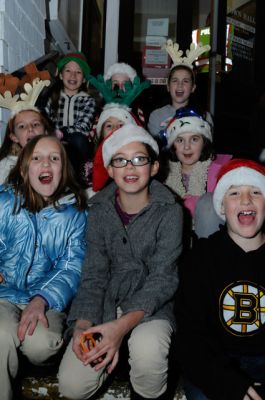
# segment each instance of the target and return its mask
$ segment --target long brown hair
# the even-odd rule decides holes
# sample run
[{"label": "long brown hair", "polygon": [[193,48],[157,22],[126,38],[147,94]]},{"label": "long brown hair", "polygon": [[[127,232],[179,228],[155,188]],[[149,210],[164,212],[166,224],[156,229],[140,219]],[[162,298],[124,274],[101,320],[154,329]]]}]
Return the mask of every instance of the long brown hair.
[{"label": "long brown hair", "polygon": [[[34,213],[39,211],[51,203],[57,210],[60,206],[58,202],[64,195],[73,194],[76,200],[76,207],[80,210],[84,210],[86,207],[86,198],[84,190],[79,185],[76,181],[75,178],[73,169],[69,161],[64,147],[60,141],[54,136],[40,135],[31,139],[22,150],[19,155],[18,160],[16,164],[9,174],[6,182],[14,188],[16,199],[13,212],[18,213],[21,208],[25,208]],[[49,197],[49,201],[45,201],[43,197],[33,189],[29,181],[29,167],[36,144],[45,137],[57,143],[60,149],[62,164],[62,174],[61,179],[57,188],[53,195]]]}]

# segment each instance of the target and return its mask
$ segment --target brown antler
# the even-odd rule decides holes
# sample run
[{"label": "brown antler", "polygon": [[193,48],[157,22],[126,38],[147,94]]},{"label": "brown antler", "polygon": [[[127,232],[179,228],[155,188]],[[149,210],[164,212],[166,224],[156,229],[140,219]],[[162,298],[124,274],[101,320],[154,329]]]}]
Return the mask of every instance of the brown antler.
[{"label": "brown antler", "polygon": [[[39,71],[34,63],[32,63],[25,66],[24,69],[26,73],[24,77],[20,80],[10,74],[0,74],[0,105],[1,107],[9,109],[14,113],[24,110],[31,109],[35,109],[35,104],[42,90],[45,86],[49,86],[50,82],[50,73],[47,71]],[[23,87],[25,93],[15,94],[15,93],[18,87]]]},{"label": "brown antler", "polygon": [[9,91],[14,95],[16,91],[19,84],[19,80],[18,78],[13,76],[10,74],[8,74],[0,73],[0,93],[3,94],[7,91]]},{"label": "brown antler", "polygon": [[35,63],[30,63],[24,67],[25,75],[21,78],[20,82],[20,86],[22,87],[26,84],[24,83],[32,83],[35,78],[38,78],[43,81],[48,80],[50,80],[50,74],[48,70],[39,71]]},{"label": "brown antler", "polygon": [[33,84],[27,83],[24,84],[24,93],[16,94],[14,96],[10,90],[6,90],[3,95],[0,93],[0,107],[6,108],[10,110],[14,113],[24,110],[35,109],[35,104],[42,90],[45,86],[49,86],[50,82],[49,80],[40,80],[39,78],[35,78],[32,83]]}]

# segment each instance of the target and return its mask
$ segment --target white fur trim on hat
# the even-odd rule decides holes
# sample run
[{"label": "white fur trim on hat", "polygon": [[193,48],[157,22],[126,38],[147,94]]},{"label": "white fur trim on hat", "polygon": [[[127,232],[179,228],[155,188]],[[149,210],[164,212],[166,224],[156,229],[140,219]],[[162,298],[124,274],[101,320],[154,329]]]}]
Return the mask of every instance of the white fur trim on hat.
[{"label": "white fur trim on hat", "polygon": [[115,63],[109,67],[105,75],[104,74],[104,79],[105,81],[111,79],[111,77],[115,74],[127,74],[132,83],[137,74],[135,70],[129,64],[123,63]]},{"label": "white fur trim on hat", "polygon": [[105,105],[99,117],[96,128],[97,136],[99,137],[101,132],[102,126],[106,121],[109,117],[114,117],[121,121],[125,124],[131,123],[136,125],[136,121],[133,117],[130,112],[131,109],[124,105],[120,105],[116,103],[110,103]]},{"label": "white fur trim on hat", "polygon": [[265,197],[265,176],[256,170],[252,168],[246,167],[240,167],[233,169],[228,172],[220,178],[214,191],[213,198],[213,202],[214,208],[217,214],[224,220],[227,218],[221,213],[223,197],[230,187],[234,185],[237,186],[242,186],[244,185],[258,187]]},{"label": "white fur trim on hat", "polygon": [[147,144],[152,148],[157,155],[159,154],[159,150],[157,142],[153,138],[145,129],[137,125],[131,124],[126,124],[112,133],[109,137],[105,139],[102,150],[104,165],[106,167],[108,166],[113,156],[113,155],[117,153],[119,149],[127,144],[134,142],[139,142]]},{"label": "white fur trim on hat", "polygon": [[174,142],[178,136],[185,133],[199,134],[209,139],[212,143],[212,136],[211,127],[209,123],[203,119],[198,117],[192,116],[184,117],[173,119],[166,128],[168,140],[168,147],[171,147]]}]

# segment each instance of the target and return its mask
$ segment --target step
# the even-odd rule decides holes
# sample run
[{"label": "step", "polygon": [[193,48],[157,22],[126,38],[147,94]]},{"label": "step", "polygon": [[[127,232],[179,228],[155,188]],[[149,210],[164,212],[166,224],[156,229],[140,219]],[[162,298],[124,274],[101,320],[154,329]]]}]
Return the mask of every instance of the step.
[{"label": "step", "polygon": [[[39,399],[44,400],[65,400],[65,398],[58,393],[58,381],[56,376],[49,376],[43,377],[29,376],[22,379],[22,392],[21,399],[15,399],[18,400],[35,400]],[[130,395],[129,382],[120,380],[114,379],[106,389],[101,393],[94,399],[101,400],[113,400],[117,399],[130,400]],[[168,400],[186,400],[185,396],[181,388],[179,386],[175,392],[173,399]]]}]

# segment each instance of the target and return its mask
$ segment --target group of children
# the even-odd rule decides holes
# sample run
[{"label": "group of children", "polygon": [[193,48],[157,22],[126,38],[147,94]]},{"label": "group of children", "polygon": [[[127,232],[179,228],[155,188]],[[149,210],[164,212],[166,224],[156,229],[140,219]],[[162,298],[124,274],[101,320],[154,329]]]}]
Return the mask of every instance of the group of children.
[{"label": "group of children", "polygon": [[[134,85],[135,78],[126,76],[126,63],[121,76],[114,77],[112,88],[107,74],[105,81],[98,80],[118,101],[105,106],[98,118],[96,129],[92,129],[96,108],[94,98],[80,89],[85,80],[90,79],[90,70],[81,53],[66,55],[58,64],[60,91],[47,102],[46,113],[56,129],[52,129],[40,110],[21,95],[15,103],[15,110],[8,124],[0,155],[0,162],[6,169],[0,188],[0,328],[0,379],[2,400],[11,400],[13,383],[18,371],[18,350],[34,364],[41,365],[67,344],[59,369],[59,391],[68,399],[87,399],[94,395],[117,366],[124,341],[128,345],[132,399],[169,399],[168,387],[169,357],[172,341],[176,337],[176,356],[181,369],[187,400],[212,399],[260,400],[265,386],[265,359],[262,348],[264,340],[264,302],[265,284],[261,265],[265,238],[263,230],[265,214],[265,168],[252,160],[232,159],[230,155],[214,155],[213,146],[212,122],[189,105],[189,96],[195,89],[194,72],[186,65],[173,66],[168,84],[172,101],[155,132],[155,118],[149,118],[150,134],[127,106],[120,102],[122,90]],[[96,138],[98,142],[93,172],[93,196],[88,200],[81,169],[90,159],[85,146]],[[185,222],[183,210],[187,210],[191,219],[191,231],[196,231],[196,225],[204,224],[208,227],[183,258],[183,226]],[[168,179],[163,183],[156,179],[160,165],[158,136],[164,139],[163,148],[170,158]],[[79,156],[79,144],[86,157]],[[113,72],[120,75],[116,65]]]}]

